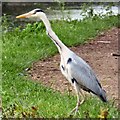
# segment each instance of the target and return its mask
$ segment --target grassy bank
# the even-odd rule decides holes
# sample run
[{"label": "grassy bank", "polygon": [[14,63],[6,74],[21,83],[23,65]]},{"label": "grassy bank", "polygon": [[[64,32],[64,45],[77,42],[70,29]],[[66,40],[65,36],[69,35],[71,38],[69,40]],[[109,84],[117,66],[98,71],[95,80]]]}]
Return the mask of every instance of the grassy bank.
[{"label": "grassy bank", "polygon": [[[3,69],[2,95],[3,115],[6,117],[48,117],[46,118],[53,117],[67,117],[68,114],[74,107],[76,103],[76,96],[69,96],[66,94],[61,94],[52,90],[52,89],[45,87],[40,84],[30,80],[26,75],[25,69],[31,66],[31,63],[40,59],[44,59],[57,53],[57,49],[50,39],[46,36],[44,24],[40,23],[35,23],[33,24],[28,24],[23,30],[19,27],[15,28],[11,32],[3,33],[3,59],[2,63]],[[97,17],[93,19],[87,19],[81,22],[75,21],[68,22],[66,21],[52,21],[52,27],[55,32],[64,43],[68,46],[72,46],[82,44],[93,38],[97,35],[102,31],[108,29],[112,27],[117,26],[118,22],[118,18],[114,16],[110,17],[105,17],[103,20]],[[80,108],[79,113],[77,117],[85,118],[86,117],[97,117],[100,113],[100,109],[109,109],[109,118],[117,117],[118,113],[116,108],[112,104],[112,100],[109,104],[104,104],[97,98],[92,97],[87,100]]]}]

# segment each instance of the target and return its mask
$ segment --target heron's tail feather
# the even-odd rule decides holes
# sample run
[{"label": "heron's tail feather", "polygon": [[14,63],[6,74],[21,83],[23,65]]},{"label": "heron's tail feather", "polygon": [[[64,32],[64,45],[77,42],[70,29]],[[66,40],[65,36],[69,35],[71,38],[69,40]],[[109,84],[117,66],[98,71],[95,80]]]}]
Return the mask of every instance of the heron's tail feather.
[{"label": "heron's tail feather", "polygon": [[107,102],[106,93],[106,91],[102,89],[101,88],[101,93],[99,97],[100,97],[100,98],[103,102]]}]

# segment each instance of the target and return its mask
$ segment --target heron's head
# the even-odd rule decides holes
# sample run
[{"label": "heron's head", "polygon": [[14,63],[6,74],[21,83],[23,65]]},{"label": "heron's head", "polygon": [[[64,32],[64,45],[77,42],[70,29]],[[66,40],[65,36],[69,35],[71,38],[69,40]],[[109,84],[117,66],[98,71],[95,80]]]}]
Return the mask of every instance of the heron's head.
[{"label": "heron's head", "polygon": [[16,16],[16,18],[42,18],[43,14],[44,16],[44,11],[40,9],[36,8],[38,9],[35,9],[27,13],[21,14],[23,15]]}]

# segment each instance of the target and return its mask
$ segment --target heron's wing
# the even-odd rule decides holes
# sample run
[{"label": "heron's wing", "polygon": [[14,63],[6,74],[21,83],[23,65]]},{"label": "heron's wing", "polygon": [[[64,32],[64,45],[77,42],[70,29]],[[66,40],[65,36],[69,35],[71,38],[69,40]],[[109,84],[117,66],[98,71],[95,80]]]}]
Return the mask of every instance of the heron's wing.
[{"label": "heron's wing", "polygon": [[71,77],[72,80],[74,78],[81,87],[82,88],[85,90],[90,92],[91,91],[96,94],[100,92],[100,90],[101,86],[94,73],[90,66],[82,59],[79,57],[75,55],[74,56],[70,58],[72,59],[67,65],[67,69],[68,73]]}]

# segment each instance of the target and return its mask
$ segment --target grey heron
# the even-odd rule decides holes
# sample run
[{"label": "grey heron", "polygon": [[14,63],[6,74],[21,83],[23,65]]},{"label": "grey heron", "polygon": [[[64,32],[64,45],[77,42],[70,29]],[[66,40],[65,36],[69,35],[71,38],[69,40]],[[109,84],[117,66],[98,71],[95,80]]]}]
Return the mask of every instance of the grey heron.
[{"label": "grey heron", "polygon": [[[60,68],[62,73],[71,84],[74,88],[76,92],[77,96],[77,102],[76,107],[72,110],[70,114],[75,113],[75,115],[78,111],[79,106],[85,101],[85,99],[84,95],[81,90],[82,90],[86,91],[90,93],[90,92],[94,94],[100,98],[103,102],[107,102],[106,96],[106,92],[105,91],[102,87],[95,74],[91,67],[80,57],[78,56],[65,45],[62,42],[54,32],[51,27],[51,25],[46,15],[43,10],[37,8],[27,13],[18,16],[15,18],[34,18],[41,19],[43,22],[46,28],[46,32],[47,34],[57,47],[60,54],[61,60],[60,64]],[[84,99],[80,100],[80,93],[83,98]]]}]

